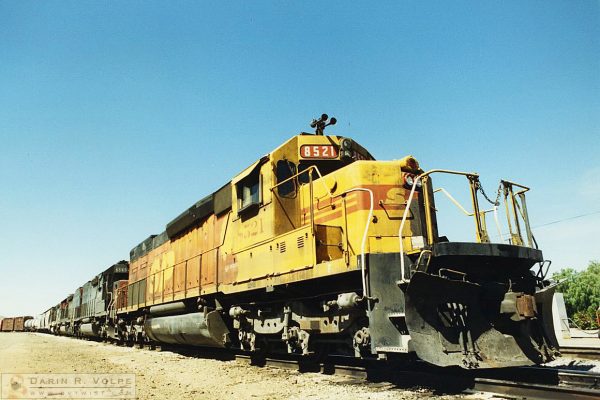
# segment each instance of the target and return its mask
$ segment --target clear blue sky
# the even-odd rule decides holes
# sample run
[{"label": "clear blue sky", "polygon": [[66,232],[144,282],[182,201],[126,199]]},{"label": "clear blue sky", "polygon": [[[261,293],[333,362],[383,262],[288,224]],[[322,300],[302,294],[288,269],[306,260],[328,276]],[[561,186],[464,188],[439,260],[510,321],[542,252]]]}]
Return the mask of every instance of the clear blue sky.
[{"label": "clear blue sky", "polygon": [[[325,111],[340,121],[329,132],[354,137],[379,159],[395,159],[413,153],[425,168],[448,168],[478,171],[488,192],[493,192],[500,177],[530,184],[529,206],[533,227],[600,209],[600,2],[578,1],[366,2],[130,2],[0,1],[0,315],[42,312],[113,262],[127,258],[131,248],[152,233],[159,233],[173,217],[293,134],[308,129],[309,120]],[[591,259],[600,259],[600,213],[537,228],[534,232],[547,258],[553,259],[555,269],[567,266],[583,269]]]}]

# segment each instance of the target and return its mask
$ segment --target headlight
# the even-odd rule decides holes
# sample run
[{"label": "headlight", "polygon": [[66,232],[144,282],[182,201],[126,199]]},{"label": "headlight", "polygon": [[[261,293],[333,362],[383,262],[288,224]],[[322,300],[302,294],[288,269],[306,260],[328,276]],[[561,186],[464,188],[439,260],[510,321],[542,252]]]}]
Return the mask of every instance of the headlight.
[{"label": "headlight", "polygon": [[404,179],[404,183],[406,187],[412,188],[414,184],[419,190],[422,186],[422,180],[416,178],[418,177],[414,175],[409,173],[406,173],[403,175]]},{"label": "headlight", "polygon": [[352,145],[352,140],[347,138],[343,138],[345,139],[342,139],[341,144],[342,149],[347,150],[351,149]]}]

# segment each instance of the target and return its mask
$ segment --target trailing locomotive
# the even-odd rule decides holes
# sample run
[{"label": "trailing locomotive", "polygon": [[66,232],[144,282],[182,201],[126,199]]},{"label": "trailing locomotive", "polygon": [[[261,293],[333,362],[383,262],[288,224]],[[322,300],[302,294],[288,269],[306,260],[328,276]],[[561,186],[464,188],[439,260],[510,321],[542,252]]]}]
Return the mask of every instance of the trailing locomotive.
[{"label": "trailing locomotive", "polygon": [[114,322],[116,318],[115,308],[116,300],[114,296],[119,281],[128,278],[128,261],[120,261],[94,277],[57,305],[49,309],[39,317],[39,324],[42,328],[56,334],[83,337],[117,338]]},{"label": "trailing locomotive", "polygon": [[[110,338],[132,344],[174,343],[215,347],[237,347],[251,352],[278,351],[306,355],[331,353],[383,359],[410,353],[434,365],[485,368],[536,364],[550,361],[557,350],[548,316],[553,288],[544,288],[543,257],[531,233],[525,199],[526,187],[504,180],[501,185],[511,244],[491,243],[486,224],[486,213],[499,210],[497,201],[492,210],[481,210],[478,199],[482,191],[478,174],[438,169],[425,171],[412,155],[395,161],[377,161],[366,149],[348,137],[324,135],[325,126],[336,123],[325,115],[313,122],[316,134],[300,133],[261,158],[216,191],[196,203],[167,224],[164,232],[149,237],[130,251],[129,271],[125,262],[117,264],[97,277],[48,312],[52,332],[83,336]],[[442,173],[463,176],[470,194],[475,241],[453,243],[438,232],[434,195],[448,192],[433,188],[433,177]]]}]

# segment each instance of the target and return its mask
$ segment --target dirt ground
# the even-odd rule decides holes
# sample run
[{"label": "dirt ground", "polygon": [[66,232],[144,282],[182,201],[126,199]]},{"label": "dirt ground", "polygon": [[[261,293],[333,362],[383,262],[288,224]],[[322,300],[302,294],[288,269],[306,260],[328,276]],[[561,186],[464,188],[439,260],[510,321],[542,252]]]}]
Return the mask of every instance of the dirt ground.
[{"label": "dirt ground", "polygon": [[[142,350],[38,333],[0,333],[0,373],[124,373],[135,374],[136,398],[147,400],[170,399],[320,399],[328,400],[357,399],[383,400],[388,399],[421,399],[433,397],[432,392],[423,389],[405,390],[386,383],[369,383],[345,377],[311,373],[300,373],[296,371],[269,367],[261,368],[248,365],[240,361],[224,361],[186,356],[168,351]],[[477,396],[467,397],[444,395],[435,397],[439,399],[481,398]]]}]

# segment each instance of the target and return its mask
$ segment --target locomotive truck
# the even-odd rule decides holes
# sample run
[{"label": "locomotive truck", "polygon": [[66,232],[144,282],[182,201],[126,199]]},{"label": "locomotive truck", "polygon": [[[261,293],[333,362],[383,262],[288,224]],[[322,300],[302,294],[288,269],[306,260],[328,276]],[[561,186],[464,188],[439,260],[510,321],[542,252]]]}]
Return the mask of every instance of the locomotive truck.
[{"label": "locomotive truck", "polygon": [[[528,187],[503,179],[492,208],[484,211],[479,203],[483,190],[477,173],[425,168],[411,155],[392,161],[377,161],[364,147],[349,137],[324,134],[325,127],[336,122],[325,114],[311,123],[316,133],[300,133],[257,160],[216,191],[198,201],[166,225],[164,232],[152,235],[131,250],[129,261],[115,264],[119,272],[101,274],[46,313],[52,332],[106,338],[131,344],[146,345],[166,343],[214,347],[235,347],[251,352],[284,352],[305,355],[334,354],[383,359],[412,354],[434,365],[487,368],[537,364],[552,360],[557,348],[550,317],[553,288],[544,281],[544,259],[531,232],[525,197]],[[462,208],[474,224],[473,241],[453,243],[438,231],[436,197],[444,195],[460,206],[447,190],[434,187],[434,177],[441,175],[461,176],[471,202],[470,211]],[[508,243],[491,243],[486,218],[492,212],[496,220],[501,209],[505,214],[505,225],[508,229]]]}]

